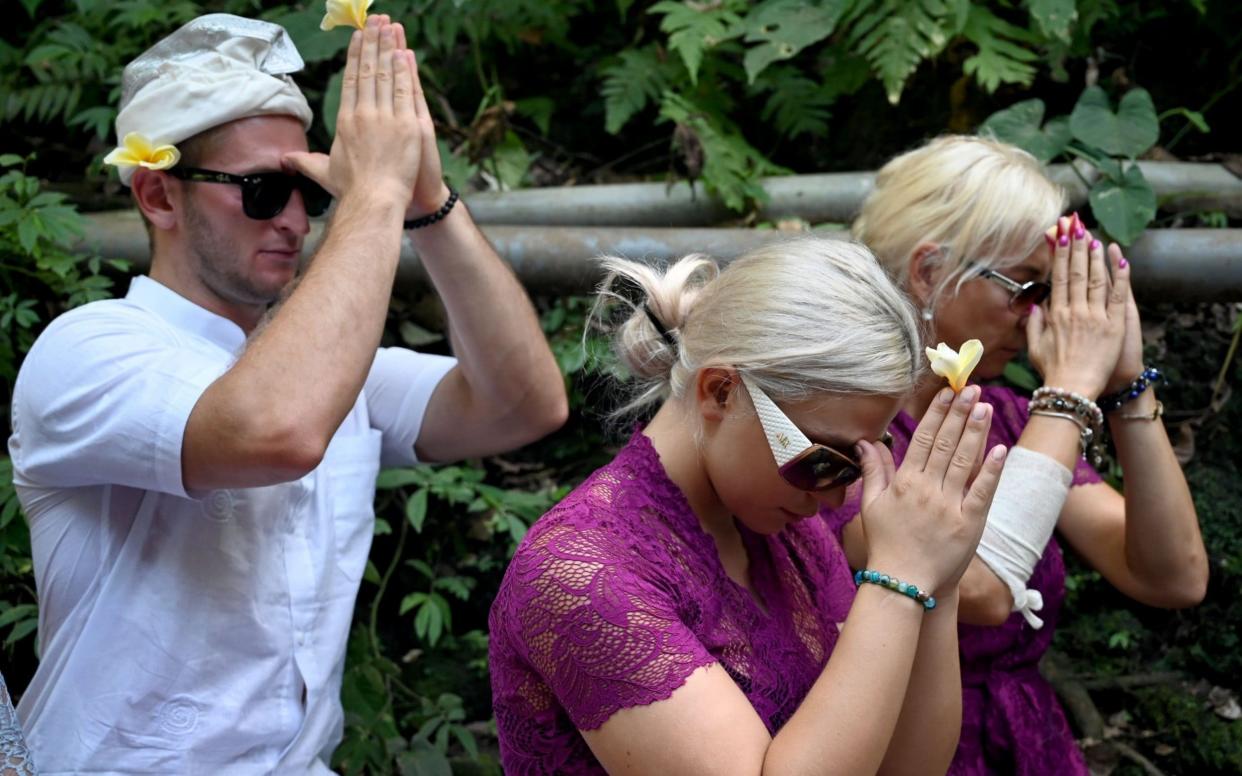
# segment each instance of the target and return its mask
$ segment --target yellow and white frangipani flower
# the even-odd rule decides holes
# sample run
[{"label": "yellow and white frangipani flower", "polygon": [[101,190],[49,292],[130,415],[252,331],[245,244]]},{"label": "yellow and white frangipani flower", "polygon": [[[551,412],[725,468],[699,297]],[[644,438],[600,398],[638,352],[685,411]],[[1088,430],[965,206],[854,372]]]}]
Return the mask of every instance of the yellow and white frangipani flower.
[{"label": "yellow and white frangipani flower", "polygon": [[321,30],[327,31],[339,26],[352,26],[361,30],[365,27],[368,11],[372,0],[326,0],[326,13],[320,25]]},{"label": "yellow and white frangipani flower", "polygon": [[103,163],[119,167],[142,167],[154,170],[163,170],[175,166],[180,159],[180,151],[173,145],[156,145],[143,135],[136,132],[126,133],[121,145],[108,154]]},{"label": "yellow and white frangipani flower", "polygon": [[936,349],[924,348],[931,363],[932,372],[946,378],[954,391],[959,392],[964,388],[970,375],[979,362],[983,353],[982,343],[977,339],[970,339],[962,344],[960,351],[955,351],[942,341]]}]

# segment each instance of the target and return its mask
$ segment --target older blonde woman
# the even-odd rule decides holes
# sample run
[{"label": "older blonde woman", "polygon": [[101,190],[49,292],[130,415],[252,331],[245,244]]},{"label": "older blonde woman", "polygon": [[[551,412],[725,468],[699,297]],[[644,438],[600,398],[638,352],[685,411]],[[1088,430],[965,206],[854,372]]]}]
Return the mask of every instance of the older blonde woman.
[{"label": "older blonde woman", "polygon": [[[959,616],[963,687],[963,730],[951,774],[1086,774],[1087,770],[1051,688],[1038,674],[1037,663],[1050,644],[1064,596],[1065,567],[1056,533],[1121,592],[1151,607],[1189,607],[1202,599],[1207,583],[1207,563],[1193,502],[1163,426],[1154,386],[1159,376],[1144,367],[1138,313],[1129,289],[1129,264],[1115,245],[1106,250],[1075,215],[1060,218],[1065,196],[1030,155],[1012,146],[975,137],[942,137],[884,165],[852,231],[874,251],[889,275],[920,307],[932,341],[956,348],[977,337],[985,349],[974,375],[983,380],[999,377],[1006,364],[1025,348],[1045,383],[1030,402],[1007,388],[969,386],[962,393],[976,393],[996,409],[989,442],[1013,446],[978,552],[962,578]],[[935,380],[923,383],[904,404],[892,427],[897,461],[939,386]],[[1126,474],[1124,494],[1103,483],[1084,457],[1095,457],[1105,424]],[[865,565],[869,547],[852,502],[826,516],[843,531],[843,543],[853,565]]]}]

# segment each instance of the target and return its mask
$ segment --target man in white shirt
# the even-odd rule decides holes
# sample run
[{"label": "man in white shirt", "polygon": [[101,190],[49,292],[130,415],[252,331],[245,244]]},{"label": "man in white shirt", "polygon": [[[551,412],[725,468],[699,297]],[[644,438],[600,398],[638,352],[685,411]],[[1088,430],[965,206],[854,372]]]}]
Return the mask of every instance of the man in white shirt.
[{"label": "man in white shirt", "polygon": [[[114,155],[152,234],[151,276],[134,278],[126,298],[89,304],[55,319],[30,351],[15,385],[11,442],[15,484],[31,525],[40,610],[41,666],[18,706],[32,750],[44,773],[323,773],[342,734],[340,683],[351,613],[373,534],[374,485],[379,466],[474,457],[517,447],[559,427],[567,411],[563,383],[525,293],[442,181],[433,128],[401,27],[376,16],[351,40],[335,140],[330,157],[306,153],[310,110],[288,74],[303,66],[295,48],[278,26],[219,14],[195,19],[127,66],[117,136],[142,135]],[[399,256],[403,222],[448,313],[456,359],[379,346]],[[309,173],[339,198],[325,240],[294,286],[309,208],[322,192],[294,171]]]}]

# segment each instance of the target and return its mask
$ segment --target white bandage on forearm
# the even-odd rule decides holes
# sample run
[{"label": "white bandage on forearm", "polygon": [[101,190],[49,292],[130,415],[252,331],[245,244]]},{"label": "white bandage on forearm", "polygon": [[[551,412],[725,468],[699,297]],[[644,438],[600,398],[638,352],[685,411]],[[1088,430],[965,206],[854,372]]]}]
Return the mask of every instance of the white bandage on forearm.
[{"label": "white bandage on forearm", "polygon": [[1072,482],[1073,474],[1057,461],[1045,455],[1020,447],[1012,447],[1007,457],[976,554],[1010,589],[1013,599],[1013,610],[1021,612],[1032,628],[1040,629],[1044,622],[1033,613],[1043,608],[1042,594],[1026,586],[1051,537]]}]

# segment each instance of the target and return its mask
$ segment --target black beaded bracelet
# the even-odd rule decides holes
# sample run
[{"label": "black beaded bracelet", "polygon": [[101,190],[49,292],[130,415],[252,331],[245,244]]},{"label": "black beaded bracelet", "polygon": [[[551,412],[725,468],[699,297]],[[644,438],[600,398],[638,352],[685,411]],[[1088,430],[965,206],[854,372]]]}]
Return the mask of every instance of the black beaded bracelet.
[{"label": "black beaded bracelet", "polygon": [[436,211],[428,215],[417,218],[406,220],[403,223],[404,229],[408,230],[421,228],[438,222],[447,216],[458,200],[459,196],[458,192],[450,187],[450,194],[444,205]]},{"label": "black beaded bracelet", "polygon": [[1097,401],[1098,406],[1105,412],[1113,412],[1119,409],[1126,403],[1138,397],[1151,386],[1164,380],[1164,375],[1159,369],[1149,367],[1144,370],[1130,385],[1118,392],[1101,397]]}]

